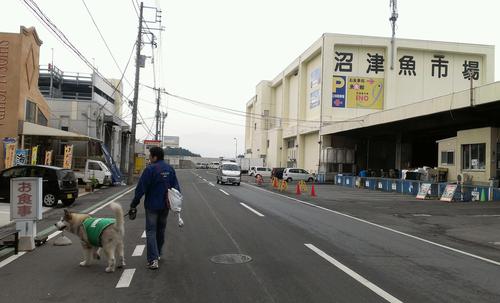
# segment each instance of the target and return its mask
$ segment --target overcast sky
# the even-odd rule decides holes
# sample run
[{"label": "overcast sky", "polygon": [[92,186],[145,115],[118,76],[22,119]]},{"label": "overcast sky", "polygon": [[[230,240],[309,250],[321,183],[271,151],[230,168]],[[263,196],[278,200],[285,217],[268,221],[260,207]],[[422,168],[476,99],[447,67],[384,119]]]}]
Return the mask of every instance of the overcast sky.
[{"label": "overcast sky", "polygon": [[[273,78],[325,32],[382,36],[390,36],[389,0],[360,0],[356,1],[320,0],[295,1],[289,0],[254,0],[250,1],[228,0],[176,0],[146,0],[145,5],[162,7],[163,13],[163,24],[166,28],[161,37],[161,60],[156,58],[157,69],[161,71],[160,86],[172,93],[216,105],[244,111],[246,102],[255,94],[255,85],[261,80]],[[500,4],[497,0],[458,1],[454,0],[399,0],[398,37],[496,45],[496,57],[499,53],[500,37],[498,33]],[[235,136],[238,140],[238,154],[244,150],[244,118],[211,111],[170,97],[163,99],[163,109],[170,108],[165,128],[166,135],[178,135],[182,146],[205,156],[235,156]],[[119,79],[121,75],[104,46],[81,0],[34,0],[38,5],[80,50],[89,59],[93,58],[97,67],[106,77]],[[136,37],[137,19],[131,0],[85,0],[119,64],[124,68]],[[44,65],[50,62],[53,48],[55,65],[65,71],[90,72],[88,68],[47,31],[20,0],[2,0],[1,32],[18,32],[20,25],[35,26],[43,42],[40,63]],[[149,127],[152,123],[155,111],[153,94],[147,88],[141,88],[139,110]],[[141,71],[141,83],[152,85],[153,81],[151,63]],[[125,77],[133,82],[134,66],[132,61]],[[178,110],[200,116],[232,123],[221,123],[178,112]],[[138,127],[138,138],[146,138],[147,132],[142,125]],[[144,54],[151,55],[151,46],[145,45]],[[126,82],[124,92],[128,95],[132,89]],[[499,74],[500,63],[496,62],[495,75]]]}]

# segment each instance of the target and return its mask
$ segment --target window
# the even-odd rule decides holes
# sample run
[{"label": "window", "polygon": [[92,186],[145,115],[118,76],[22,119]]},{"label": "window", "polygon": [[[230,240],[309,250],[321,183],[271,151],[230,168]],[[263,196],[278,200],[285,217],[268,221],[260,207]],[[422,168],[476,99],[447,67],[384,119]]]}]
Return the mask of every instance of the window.
[{"label": "window", "polygon": [[269,148],[270,144],[270,140],[267,140],[267,148]]},{"label": "window", "polygon": [[444,165],[453,165],[454,163],[454,151],[442,151],[441,154],[441,164]]},{"label": "window", "polygon": [[39,110],[41,109],[37,109],[37,124],[45,126],[47,126],[47,119],[44,114]]},{"label": "window", "polygon": [[32,102],[27,100],[26,102],[25,115],[25,119],[27,122],[36,123],[36,113],[37,107],[36,109],[36,104]]},{"label": "window", "polygon": [[295,146],[295,140],[288,140],[287,143],[287,148],[294,148]]},{"label": "window", "polygon": [[462,145],[462,169],[485,169],[485,154],[486,146],[485,142],[480,144],[470,144]]},{"label": "window", "polygon": [[255,131],[257,127],[257,123],[254,123],[254,129]]},{"label": "window", "polygon": [[65,131],[69,131],[69,128],[67,126],[63,126],[62,125],[61,130]]},{"label": "window", "polygon": [[89,170],[95,170],[100,171],[102,170],[99,164],[94,162],[89,162]]}]

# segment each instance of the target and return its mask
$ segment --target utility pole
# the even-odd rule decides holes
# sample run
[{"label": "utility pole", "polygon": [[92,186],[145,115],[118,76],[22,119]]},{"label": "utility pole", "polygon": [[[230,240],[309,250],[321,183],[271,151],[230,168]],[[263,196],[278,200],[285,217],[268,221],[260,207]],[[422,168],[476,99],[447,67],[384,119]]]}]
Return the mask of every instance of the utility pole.
[{"label": "utility pole", "polygon": [[159,140],[160,132],[160,124],[161,126],[160,117],[160,108],[159,110],[160,104],[160,97],[161,93],[159,88],[156,89],[157,94],[156,103],[156,113],[155,118],[156,116],[156,127],[155,136],[155,140]]},{"label": "utility pole", "polygon": [[165,119],[167,118],[168,114],[167,112],[162,112],[162,117],[161,134],[162,145],[163,147],[164,131]]},{"label": "utility pole", "polygon": [[391,54],[390,69],[393,70],[394,68],[394,60],[395,44],[396,26],[396,22],[398,18],[397,5],[397,0],[390,0],[390,6],[392,11],[391,16],[389,19],[391,23],[392,34],[391,41]]},{"label": "utility pole", "polygon": [[135,167],[135,146],[136,136],[137,114],[139,87],[140,69],[141,65],[140,63],[141,57],[142,35],[143,13],[143,5],[142,1],[140,5],[139,20],[139,25],[137,38],[136,45],[136,66],[135,75],[134,92],[132,110],[132,122],[130,138],[129,147],[129,157],[128,178],[127,182],[129,185],[133,184],[134,180],[133,176]]}]

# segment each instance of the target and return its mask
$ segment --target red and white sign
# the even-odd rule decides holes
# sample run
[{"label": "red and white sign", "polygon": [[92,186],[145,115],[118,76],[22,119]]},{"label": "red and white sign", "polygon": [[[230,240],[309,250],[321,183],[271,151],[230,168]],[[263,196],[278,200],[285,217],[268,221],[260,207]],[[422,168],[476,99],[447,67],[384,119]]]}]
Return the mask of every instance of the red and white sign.
[{"label": "red and white sign", "polygon": [[156,146],[160,147],[161,143],[161,141],[159,140],[144,140],[144,144],[147,146]]},{"label": "red and white sign", "polygon": [[10,215],[11,220],[42,220],[42,178],[13,178],[10,182],[10,204],[11,208]]}]

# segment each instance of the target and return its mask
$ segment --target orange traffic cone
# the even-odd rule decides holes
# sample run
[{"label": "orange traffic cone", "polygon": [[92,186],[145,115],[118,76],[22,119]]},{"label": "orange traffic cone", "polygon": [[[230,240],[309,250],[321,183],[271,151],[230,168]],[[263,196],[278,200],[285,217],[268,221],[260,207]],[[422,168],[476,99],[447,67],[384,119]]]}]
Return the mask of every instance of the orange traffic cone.
[{"label": "orange traffic cone", "polygon": [[296,193],[297,195],[301,195],[301,192],[300,185],[298,182],[296,188]]},{"label": "orange traffic cone", "polygon": [[273,186],[274,188],[278,188],[278,182],[277,178],[273,178]]},{"label": "orange traffic cone", "polygon": [[315,191],[314,182],[311,187],[311,195],[312,197],[316,197],[317,196]]}]

